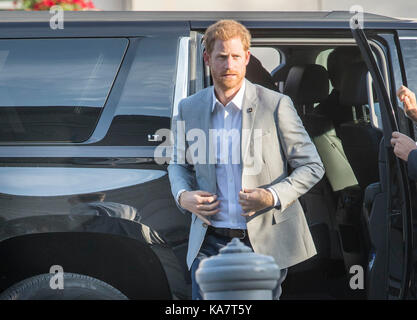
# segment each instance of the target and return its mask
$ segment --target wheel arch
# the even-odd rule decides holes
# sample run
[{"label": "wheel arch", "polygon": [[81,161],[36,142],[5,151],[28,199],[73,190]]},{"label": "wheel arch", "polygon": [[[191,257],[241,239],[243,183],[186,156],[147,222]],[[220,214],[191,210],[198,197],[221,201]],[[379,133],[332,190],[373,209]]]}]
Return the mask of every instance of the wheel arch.
[{"label": "wheel arch", "polygon": [[[150,245],[141,241],[123,236],[111,234],[90,232],[50,232],[23,235],[4,240],[0,242],[0,292],[22,280],[35,275],[49,273],[52,266],[57,265],[61,266],[65,272],[82,274],[96,278],[105,282],[119,290],[130,299],[171,299],[172,297],[166,274],[160,260]],[[158,250],[158,256],[164,251]]]}]

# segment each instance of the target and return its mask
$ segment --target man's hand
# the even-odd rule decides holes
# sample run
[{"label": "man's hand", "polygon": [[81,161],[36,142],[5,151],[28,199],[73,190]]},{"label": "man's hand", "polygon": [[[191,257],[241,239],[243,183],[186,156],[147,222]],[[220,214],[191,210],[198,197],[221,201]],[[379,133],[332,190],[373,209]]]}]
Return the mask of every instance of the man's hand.
[{"label": "man's hand", "polygon": [[239,203],[245,213],[241,216],[252,216],[255,212],[259,211],[268,207],[272,207],[274,204],[274,198],[272,194],[269,190],[262,188],[257,188],[253,189],[245,189],[239,192]]},{"label": "man's hand", "polygon": [[417,149],[417,147],[415,141],[403,134],[398,132],[393,132],[392,134],[391,145],[393,146],[395,155],[401,159],[405,161],[407,161],[409,155],[412,150]]},{"label": "man's hand", "polygon": [[417,106],[416,97],[414,93],[406,87],[405,86],[401,86],[397,91],[397,95],[401,102],[403,102],[404,106],[404,110],[408,116],[409,117],[414,121],[417,122]]},{"label": "man's hand", "polygon": [[179,203],[181,207],[193,213],[204,222],[209,225],[212,223],[205,217],[208,217],[218,213],[221,210],[218,207],[220,202],[218,199],[216,202],[217,196],[205,191],[199,190],[197,191],[186,191],[182,193],[179,198]]}]

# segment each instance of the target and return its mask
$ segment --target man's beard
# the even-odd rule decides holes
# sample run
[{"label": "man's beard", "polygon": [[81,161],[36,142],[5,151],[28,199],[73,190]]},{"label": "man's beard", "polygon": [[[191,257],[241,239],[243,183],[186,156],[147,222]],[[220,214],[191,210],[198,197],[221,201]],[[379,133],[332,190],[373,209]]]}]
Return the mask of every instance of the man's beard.
[{"label": "man's beard", "polygon": [[218,86],[220,86],[221,89],[226,90],[235,88],[237,85],[241,83],[244,78],[245,75],[243,74],[234,74],[237,76],[231,79],[228,79],[221,76],[214,76],[213,74],[213,79]]}]

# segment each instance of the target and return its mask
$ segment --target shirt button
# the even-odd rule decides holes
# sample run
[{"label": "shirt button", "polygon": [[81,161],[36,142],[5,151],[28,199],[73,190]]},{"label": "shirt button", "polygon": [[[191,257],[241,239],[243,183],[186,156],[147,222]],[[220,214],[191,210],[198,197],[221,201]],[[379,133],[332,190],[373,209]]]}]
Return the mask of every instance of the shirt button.
[{"label": "shirt button", "polygon": [[202,225],[205,229],[206,227],[207,229],[208,225],[207,223],[203,223]]}]

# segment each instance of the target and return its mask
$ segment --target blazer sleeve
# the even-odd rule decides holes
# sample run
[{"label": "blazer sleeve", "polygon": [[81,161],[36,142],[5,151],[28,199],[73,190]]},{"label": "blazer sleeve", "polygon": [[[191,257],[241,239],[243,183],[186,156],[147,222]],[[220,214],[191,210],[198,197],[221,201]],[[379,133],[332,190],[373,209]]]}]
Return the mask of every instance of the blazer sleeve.
[{"label": "blazer sleeve", "polygon": [[[173,118],[171,128],[173,135],[173,148],[169,165],[167,169],[173,197],[175,200],[180,190],[191,191],[195,188],[195,175],[194,166],[187,163],[185,158],[186,150],[185,130],[184,121],[182,115],[182,110],[183,100],[179,103],[178,110],[178,115]],[[175,201],[178,207],[184,214],[190,211],[185,210]]]},{"label": "blazer sleeve", "polygon": [[412,150],[414,151],[411,151],[408,157],[407,165],[408,167],[408,175],[410,179],[417,181],[417,150]]},{"label": "blazer sleeve", "polygon": [[275,114],[275,120],[281,145],[286,158],[293,170],[290,175],[277,183],[270,186],[276,191],[281,205],[281,211],[286,209],[302,195],[306,193],[310,189],[323,177],[325,170],[322,162],[315,146],[312,142],[301,121],[294,107],[291,99],[287,96],[283,95],[279,101]]}]

